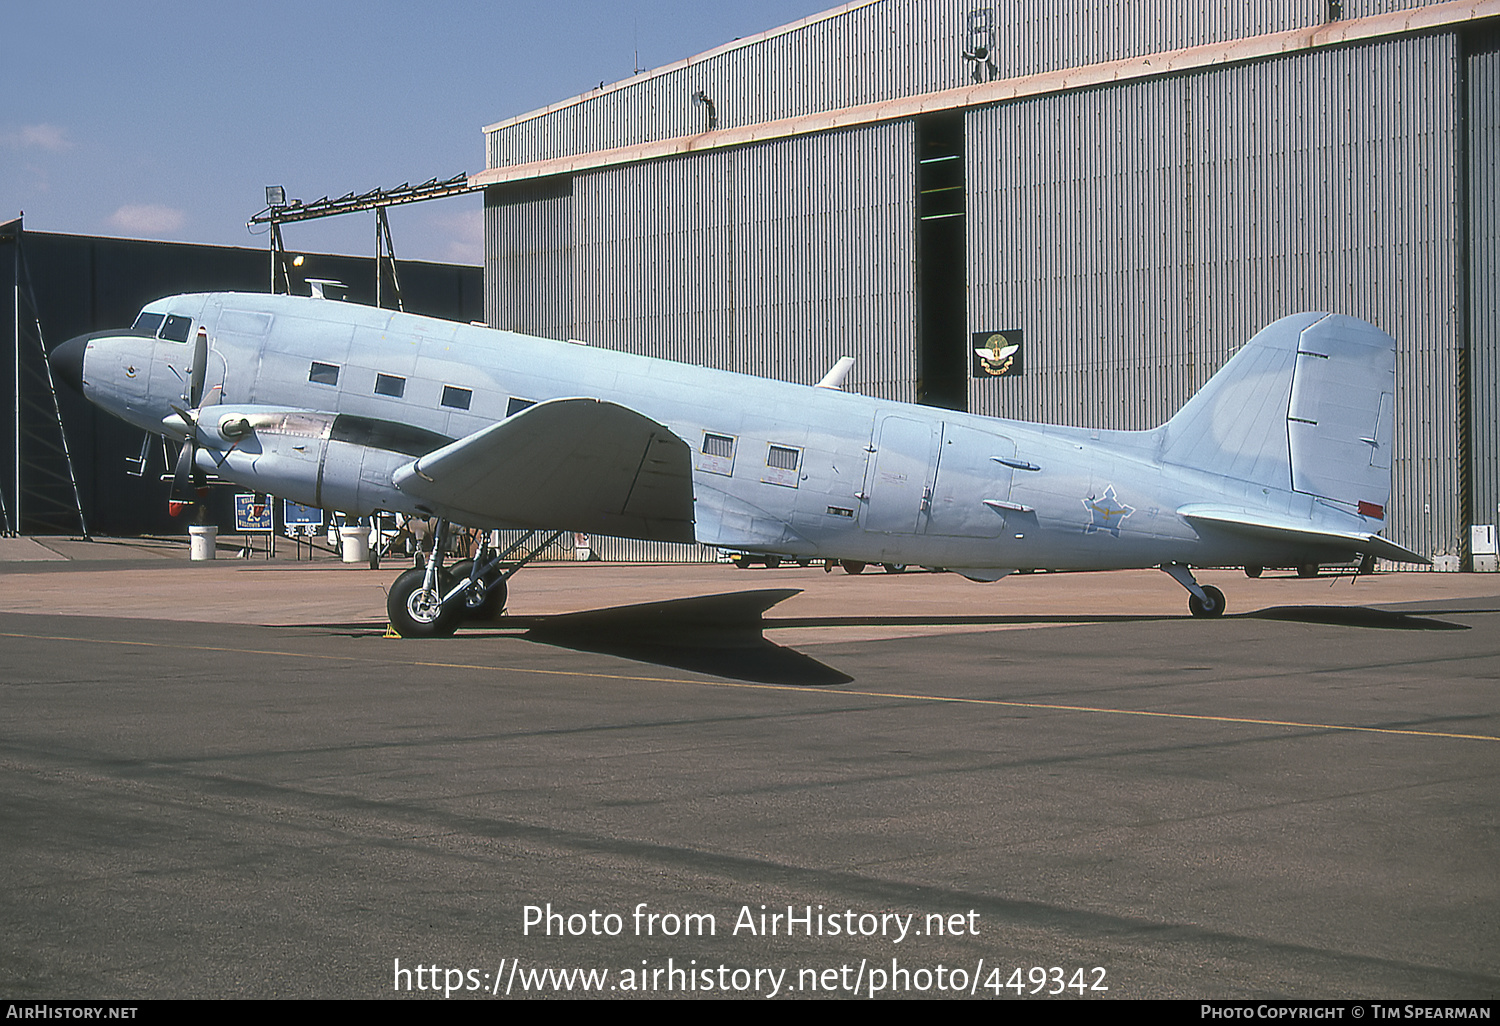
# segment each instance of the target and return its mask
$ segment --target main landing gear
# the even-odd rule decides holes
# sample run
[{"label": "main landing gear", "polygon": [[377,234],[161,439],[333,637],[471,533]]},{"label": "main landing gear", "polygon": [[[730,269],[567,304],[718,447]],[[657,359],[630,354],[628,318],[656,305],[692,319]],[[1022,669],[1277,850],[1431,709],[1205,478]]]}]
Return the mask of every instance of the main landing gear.
[{"label": "main landing gear", "polygon": [[387,610],[391,626],[403,637],[443,637],[452,635],[464,620],[493,619],[503,611],[507,599],[509,578],[538,555],[564,532],[553,532],[520,559],[509,564],[504,561],[540,532],[530,531],[502,552],[494,553],[485,534],[475,557],[445,567],[441,558],[449,536],[449,521],[443,520],[433,534],[433,546],[423,565],[404,572],[394,582],[387,598]]},{"label": "main landing gear", "polygon": [[1185,588],[1189,593],[1189,610],[1194,617],[1215,618],[1222,616],[1226,607],[1225,597],[1217,587],[1201,585],[1197,582],[1186,564],[1170,563],[1162,565],[1161,569]]}]

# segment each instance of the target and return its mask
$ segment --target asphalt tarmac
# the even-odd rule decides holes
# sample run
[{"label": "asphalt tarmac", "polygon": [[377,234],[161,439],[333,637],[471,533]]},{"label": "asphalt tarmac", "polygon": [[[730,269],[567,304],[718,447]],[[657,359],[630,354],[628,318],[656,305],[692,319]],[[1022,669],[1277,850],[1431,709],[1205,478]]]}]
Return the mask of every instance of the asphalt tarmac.
[{"label": "asphalt tarmac", "polygon": [[1188,618],[1183,590],[1160,572],[1015,576],[988,586],[946,575],[560,564],[526,569],[512,581],[511,617],[437,642],[384,638],[383,591],[397,572],[279,558],[188,564],[178,543],[48,543],[45,557],[12,541],[0,560],[0,998],[669,996],[945,996],[1067,998],[1493,998],[1500,993],[1500,575],[1382,574],[1360,580],[1203,574],[1228,595],[1229,615],[1213,622]]}]

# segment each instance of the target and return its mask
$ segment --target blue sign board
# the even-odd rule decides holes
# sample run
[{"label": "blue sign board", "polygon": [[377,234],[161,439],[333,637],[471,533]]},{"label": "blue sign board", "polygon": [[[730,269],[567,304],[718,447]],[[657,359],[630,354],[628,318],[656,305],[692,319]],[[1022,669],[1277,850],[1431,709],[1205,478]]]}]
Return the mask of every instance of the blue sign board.
[{"label": "blue sign board", "polygon": [[256,532],[269,532],[273,530],[273,508],[269,497],[263,498],[254,494],[235,494],[234,499],[234,507],[236,531],[241,533]]},{"label": "blue sign board", "polygon": [[314,527],[319,527],[324,523],[323,510],[302,505],[290,500],[283,500],[283,522],[288,529],[299,527],[305,528]]}]

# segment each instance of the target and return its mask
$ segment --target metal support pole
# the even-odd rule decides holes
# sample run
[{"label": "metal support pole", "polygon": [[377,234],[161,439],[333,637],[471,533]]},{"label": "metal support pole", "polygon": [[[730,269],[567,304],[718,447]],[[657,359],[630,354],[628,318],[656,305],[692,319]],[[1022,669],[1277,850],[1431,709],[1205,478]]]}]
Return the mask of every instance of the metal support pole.
[{"label": "metal support pole", "polygon": [[21,245],[18,230],[13,264],[14,278],[13,290],[14,392],[14,421],[15,459],[14,498],[15,532],[20,533],[22,522],[22,504],[21,489],[22,467],[22,399],[20,317],[20,275]]},{"label": "metal support pole", "polygon": [[270,224],[271,254],[270,282],[272,295],[277,293],[277,271],[279,266],[281,273],[281,277],[285,284],[285,294],[292,295],[292,290],[283,237],[280,228],[279,222],[273,220]]},{"label": "metal support pole", "polygon": [[376,207],[377,216],[376,223],[376,268],[377,290],[377,307],[381,307],[382,253],[388,254],[391,266],[393,290],[397,309],[404,310],[395,259],[393,241],[390,231],[385,206]]}]

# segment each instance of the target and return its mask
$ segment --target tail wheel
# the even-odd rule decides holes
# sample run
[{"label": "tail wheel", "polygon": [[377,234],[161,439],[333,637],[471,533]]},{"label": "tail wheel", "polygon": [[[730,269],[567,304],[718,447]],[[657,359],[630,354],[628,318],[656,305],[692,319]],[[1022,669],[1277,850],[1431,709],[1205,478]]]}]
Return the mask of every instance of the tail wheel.
[{"label": "tail wheel", "polygon": [[1192,616],[1202,618],[1217,618],[1222,616],[1226,607],[1226,603],[1223,593],[1216,587],[1205,585],[1202,590],[1207,601],[1201,600],[1195,595],[1189,594],[1189,608]]},{"label": "tail wheel", "polygon": [[[464,606],[463,619],[474,621],[494,620],[504,611],[508,589],[504,579],[497,576],[492,580],[486,580],[481,594],[471,589],[461,597]],[[470,576],[472,569],[472,560],[462,560],[451,566],[452,582],[448,588]]]},{"label": "tail wheel", "polygon": [[[443,637],[453,635],[464,613],[459,602],[443,606],[441,593],[424,590],[425,569],[415,568],[401,574],[393,584],[387,598],[387,611],[391,625],[402,637],[411,638]],[[451,580],[445,572],[437,584],[439,588],[451,587]]]},{"label": "tail wheel", "polygon": [[863,572],[866,567],[866,563],[862,561],[849,560],[841,561],[841,566],[847,574],[853,575],[857,575]]}]

